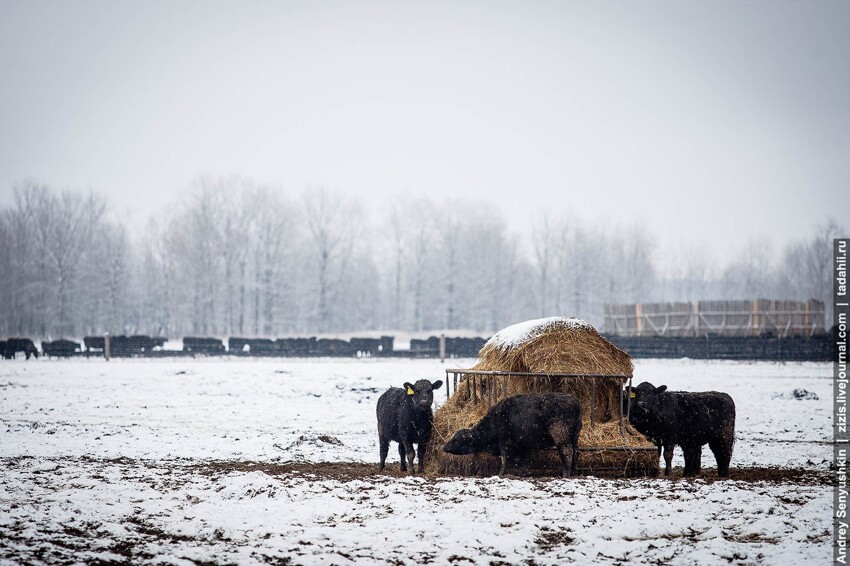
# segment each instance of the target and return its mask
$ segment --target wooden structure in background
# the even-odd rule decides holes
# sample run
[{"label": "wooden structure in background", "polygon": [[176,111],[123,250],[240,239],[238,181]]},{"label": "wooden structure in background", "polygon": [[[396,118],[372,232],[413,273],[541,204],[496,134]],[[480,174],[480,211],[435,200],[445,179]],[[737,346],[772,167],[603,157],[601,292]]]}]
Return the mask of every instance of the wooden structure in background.
[{"label": "wooden structure in background", "polygon": [[797,336],[811,336],[825,332],[825,310],[823,301],[813,300],[805,301],[779,301],[760,299],[756,300],[732,300],[702,301],[690,303],[652,303],[617,305],[605,304],[605,333],[614,336],[672,336],[758,336],[771,335],[780,337]]}]

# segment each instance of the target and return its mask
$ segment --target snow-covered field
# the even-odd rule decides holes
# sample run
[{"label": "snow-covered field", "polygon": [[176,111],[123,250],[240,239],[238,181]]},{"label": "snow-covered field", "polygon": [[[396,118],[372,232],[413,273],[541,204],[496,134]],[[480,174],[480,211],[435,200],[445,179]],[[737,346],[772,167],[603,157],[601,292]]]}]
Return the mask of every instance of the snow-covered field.
[{"label": "snow-covered field", "polygon": [[[827,474],[831,457],[831,365],[649,360],[636,360],[635,384],[646,380],[675,389],[727,391],[737,404],[737,441],[730,480],[716,480],[713,456],[705,447],[701,478],[608,479],[588,477],[557,479],[406,477],[397,473],[398,452],[390,448],[391,472],[378,475],[374,406],[386,387],[421,378],[444,379],[444,367],[468,367],[472,360],[456,360],[444,366],[435,360],[257,360],[213,359],[0,361],[0,563],[76,562],[313,564],[382,563],[562,564],[567,561],[694,564],[826,561],[830,559],[832,489]],[[437,404],[445,401],[445,390],[437,391]],[[673,464],[683,466],[680,449]]]}]

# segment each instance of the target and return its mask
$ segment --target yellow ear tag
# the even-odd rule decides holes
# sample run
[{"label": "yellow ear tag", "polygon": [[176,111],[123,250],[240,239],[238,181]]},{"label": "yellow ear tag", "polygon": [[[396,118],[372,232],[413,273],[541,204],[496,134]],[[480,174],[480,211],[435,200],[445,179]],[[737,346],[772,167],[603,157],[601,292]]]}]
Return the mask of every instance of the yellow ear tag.
[{"label": "yellow ear tag", "polygon": [[414,395],[414,390],[410,387],[408,387],[407,390],[407,395]]},{"label": "yellow ear tag", "polygon": [[630,398],[636,398],[636,394],[633,392],[630,393]]}]

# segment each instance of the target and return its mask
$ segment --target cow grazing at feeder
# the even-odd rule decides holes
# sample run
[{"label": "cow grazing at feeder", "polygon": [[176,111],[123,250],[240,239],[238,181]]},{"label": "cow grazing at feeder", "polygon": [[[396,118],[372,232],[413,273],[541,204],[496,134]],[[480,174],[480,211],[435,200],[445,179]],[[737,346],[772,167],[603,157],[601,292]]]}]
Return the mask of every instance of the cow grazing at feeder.
[{"label": "cow grazing at feeder", "polygon": [[413,443],[418,445],[418,471],[423,473],[425,452],[431,434],[433,415],[432,410],[433,392],[442,386],[442,380],[433,382],[423,379],[414,384],[404,383],[404,388],[390,388],[378,398],[376,413],[377,415],[380,458],[380,469],[383,470],[388,453],[390,440],[398,443],[401,471],[406,472],[409,464],[411,474],[415,473],[414,466],[414,453]]},{"label": "cow grazing at feeder", "polygon": [[735,403],[728,394],[720,392],[697,392],[667,391],[667,385],[656,387],[645,381],[631,390],[629,421],[635,428],[658,446],[660,456],[662,448],[666,465],[664,474],[669,476],[675,444],[681,446],[684,454],[685,462],[684,475],[694,475],[700,472],[701,466],[702,445],[708,444],[716,459],[719,476],[727,478],[735,439]]},{"label": "cow grazing at feeder", "polygon": [[524,459],[529,450],[556,448],[561,459],[561,476],[568,477],[576,472],[579,452],[578,441],[582,425],[580,403],[575,396],[564,393],[549,393],[545,394],[519,395],[510,397],[494,405],[473,428],[459,430],[444,447],[445,452],[457,455],[464,455],[484,451],[501,456],[501,467],[499,475],[504,475],[510,465],[525,472]]}]

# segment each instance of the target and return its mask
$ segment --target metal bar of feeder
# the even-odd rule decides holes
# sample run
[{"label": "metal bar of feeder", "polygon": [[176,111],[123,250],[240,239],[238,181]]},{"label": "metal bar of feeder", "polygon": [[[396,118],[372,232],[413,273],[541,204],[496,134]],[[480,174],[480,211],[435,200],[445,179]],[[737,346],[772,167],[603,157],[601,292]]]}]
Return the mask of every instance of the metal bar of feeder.
[{"label": "metal bar of feeder", "polygon": [[579,452],[598,452],[611,451],[638,452],[656,452],[658,448],[652,447],[641,447],[619,446],[601,447],[603,446],[589,446],[585,447],[580,447]]},{"label": "metal bar of feeder", "polygon": [[534,376],[532,382],[532,391],[535,395],[537,392],[537,376]]},{"label": "metal bar of feeder", "polygon": [[619,426],[620,432],[624,437],[623,420],[623,405],[621,401],[618,403],[619,411]]},{"label": "metal bar of feeder", "polygon": [[630,376],[628,384],[627,408],[626,417],[627,415],[627,421],[630,417],[631,396],[632,394],[632,379]]},{"label": "metal bar of feeder", "polygon": [[489,410],[492,404],[492,379],[488,378],[486,382],[487,384],[487,398],[488,396],[487,406],[488,410]]},{"label": "metal bar of feeder", "polygon": [[457,373],[453,373],[453,384],[455,392],[457,392],[458,375]]},{"label": "metal bar of feeder", "polygon": [[[539,372],[516,372],[492,370],[475,370],[445,369],[447,374],[451,373],[455,380],[455,390],[457,390],[457,379],[458,374],[466,378],[467,399],[471,399],[475,405],[478,401],[477,382],[477,376],[502,376],[504,399],[508,397],[508,378],[513,376],[520,377],[532,377],[532,390],[537,393],[537,377],[543,375],[549,378],[591,378],[592,384],[591,415],[591,426],[595,425],[595,378],[624,380],[628,378],[629,388],[629,399],[627,403],[626,416],[630,415],[630,395],[633,375],[627,374],[593,374],[571,373],[549,373],[543,374]],[[623,424],[624,409],[622,402],[618,403],[619,425],[621,435],[625,436]],[[487,379],[488,395],[488,409],[491,403],[490,396],[495,385]],[[470,376],[472,376],[472,390],[470,393]],[[566,390],[567,386],[565,381],[564,385]],[[498,402],[498,393],[496,397]]]},{"label": "metal bar of feeder", "polygon": [[592,392],[591,396],[590,411],[590,420],[591,428],[593,428],[595,419],[594,420],[595,414],[595,398],[596,400],[595,391],[595,378],[591,378]]},{"label": "metal bar of feeder", "polygon": [[543,375],[550,377],[565,378],[583,378],[594,377],[612,379],[616,378],[621,379],[630,379],[632,376],[628,374],[607,374],[575,373],[568,373],[548,372],[544,374],[539,372],[518,372],[491,370],[471,370],[447,369],[446,373],[459,372],[469,375],[489,375],[504,376],[533,377]]}]

